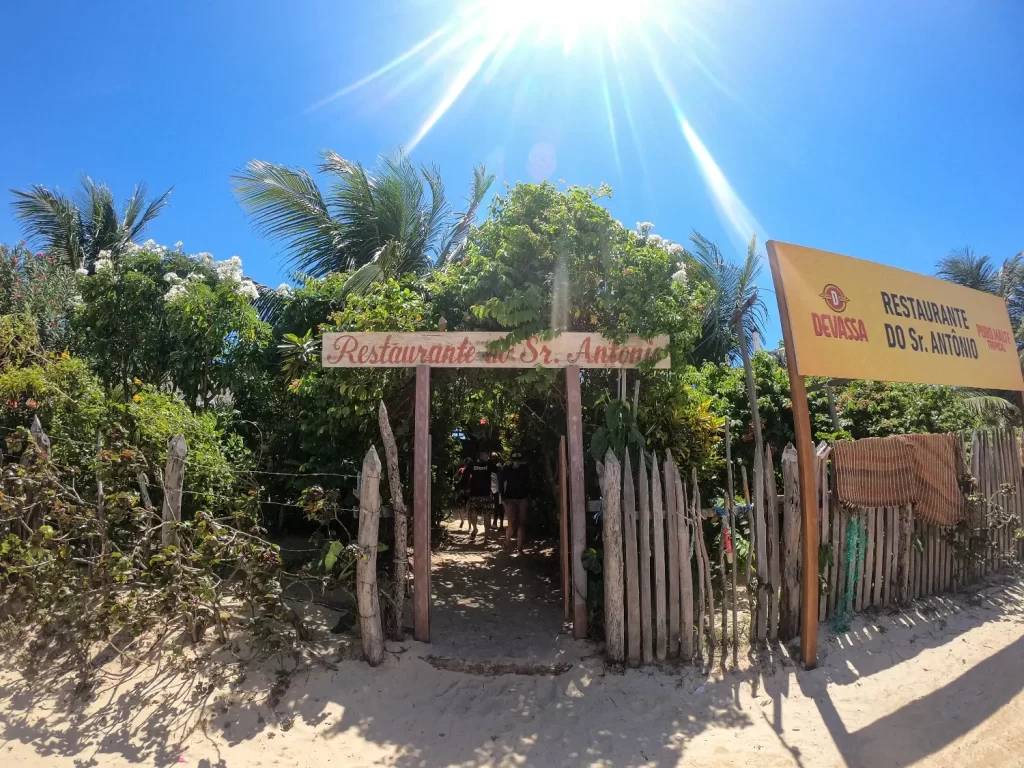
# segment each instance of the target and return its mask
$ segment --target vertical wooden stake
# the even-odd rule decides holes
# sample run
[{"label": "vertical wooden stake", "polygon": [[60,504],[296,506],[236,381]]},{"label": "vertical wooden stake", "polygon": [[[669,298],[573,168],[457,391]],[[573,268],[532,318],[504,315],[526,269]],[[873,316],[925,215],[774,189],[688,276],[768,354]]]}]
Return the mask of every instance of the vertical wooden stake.
[{"label": "vertical wooden stake", "polygon": [[678,469],[674,465],[672,479],[675,490],[676,507],[674,514],[676,518],[679,543],[681,610],[681,655],[684,661],[692,661],[694,649],[693,642],[693,590],[690,554],[690,527],[686,496]]},{"label": "vertical wooden stake", "polygon": [[96,506],[97,510],[97,520],[100,531],[100,553],[103,557],[107,554],[108,546],[108,534],[105,517],[105,507],[104,488],[102,480],[100,476],[98,464],[99,455],[102,451],[102,430],[97,427],[97,502]]},{"label": "vertical wooden stake", "polygon": [[905,604],[910,600],[911,594],[910,578],[911,574],[912,526],[912,509],[909,505],[897,510],[899,516],[897,535],[898,544],[897,557],[897,572],[896,576],[898,588],[897,593],[897,599],[900,604]]},{"label": "vertical wooden stake", "polygon": [[559,449],[559,479],[560,545],[559,549],[561,572],[561,583],[563,603],[564,620],[569,621],[571,617],[570,607],[571,601],[571,592],[569,529],[569,518],[566,446],[566,439],[564,435],[560,438]]},{"label": "vertical wooden stake", "polygon": [[579,639],[587,638],[588,631],[588,621],[586,605],[587,589],[587,575],[582,562],[582,556],[586,548],[586,505],[584,487],[582,412],[580,382],[580,369],[576,366],[568,366],[566,370],[566,380],[569,458],[572,559],[573,589],[573,637]]},{"label": "vertical wooden stake", "polygon": [[625,661],[623,557],[622,546],[621,467],[610,447],[605,456],[605,466],[603,490],[604,507],[602,515],[603,539],[603,566],[606,654],[608,660],[614,663],[621,663]]},{"label": "vertical wooden stake", "polygon": [[753,514],[752,510],[748,476],[745,465],[740,462],[741,479],[744,491],[744,499],[748,524],[747,554],[745,572],[745,580],[748,597],[748,611],[750,618],[749,639],[752,644],[755,640],[756,620],[756,605],[751,586],[752,564],[755,549]]},{"label": "vertical wooden stake", "polygon": [[356,567],[357,599],[359,612],[361,637],[364,657],[371,666],[377,666],[384,661],[384,642],[376,573],[380,504],[380,488],[381,464],[375,448],[371,446],[364,459],[362,466],[362,484],[360,497],[359,527],[357,536],[359,552]]},{"label": "vertical wooden stake", "polygon": [[670,451],[666,449],[666,457],[664,463],[663,485],[665,502],[664,507],[664,514],[666,533],[666,551],[668,562],[668,658],[674,658],[679,654],[680,632],[680,581],[678,539],[678,532],[674,513],[675,505],[675,488],[671,477],[674,464]]},{"label": "vertical wooden stake", "polygon": [[666,576],[664,530],[663,498],[659,467],[655,454],[652,458],[651,469],[651,490],[652,512],[655,601],[655,656],[660,661],[666,658],[668,650]]},{"label": "vertical wooden stake", "polygon": [[650,664],[654,661],[651,569],[652,565],[651,550],[651,516],[649,494],[649,483],[645,450],[640,450],[638,469],[639,487],[639,510],[640,548],[638,567],[640,578],[640,595],[642,642],[642,659],[644,664]]},{"label": "vertical wooden stake", "polygon": [[639,666],[641,661],[640,586],[638,568],[637,533],[635,493],[629,451],[626,449],[623,465],[623,513],[624,525],[623,534],[625,550],[627,631],[627,657],[630,666]]},{"label": "vertical wooden stake", "polygon": [[786,294],[773,241],[767,241],[766,247],[778,304],[791,389],[791,399],[799,467],[802,519],[803,562],[805,566],[802,574],[801,657],[806,667],[811,668],[817,666],[817,632],[818,576],[817,572],[818,510],[814,495],[814,468],[813,441],[805,382],[798,369],[795,344]]},{"label": "vertical wooden stake", "polygon": [[779,556],[780,544],[777,488],[771,449],[765,442],[764,457],[764,473],[766,504],[768,549],[767,553],[768,561],[767,566],[768,576],[767,585],[768,639],[773,642],[778,639],[779,593],[781,578]]},{"label": "vertical wooden stake", "polygon": [[701,498],[695,466],[692,470],[693,502],[696,522],[697,536],[695,549],[702,561],[702,580],[704,584],[708,618],[707,631],[707,639],[709,651],[709,667],[713,665],[713,658],[716,647],[715,626],[715,611],[710,562],[703,534]]},{"label": "vertical wooden stake", "polygon": [[387,464],[388,477],[394,517],[394,547],[393,551],[394,581],[386,612],[388,633],[392,640],[401,640],[403,636],[403,624],[408,566],[408,545],[407,510],[402,492],[397,445],[393,433],[385,404],[381,399],[378,410],[379,426]]},{"label": "vertical wooden stake", "polygon": [[164,475],[164,496],[162,510],[163,527],[161,531],[163,546],[178,546],[179,540],[177,532],[172,523],[181,522],[182,492],[183,488],[185,459],[187,454],[187,447],[185,439],[182,435],[175,435],[169,440],[167,457]]},{"label": "vertical wooden stake", "polygon": [[783,452],[782,463],[784,486],[783,541],[783,568],[782,593],[779,635],[785,641],[797,636],[800,630],[800,527],[801,523],[799,477],[797,463],[797,454],[795,448],[789,443]]},{"label": "vertical wooden stake", "polygon": [[425,365],[416,366],[414,429],[413,509],[414,519],[414,638],[421,642],[430,642],[431,565],[430,454],[429,419],[430,405],[430,367]]},{"label": "vertical wooden stake", "polygon": [[[732,458],[731,453],[731,442],[728,419],[725,421],[725,444],[727,491],[727,512],[733,548],[733,557],[731,567],[731,598],[733,634],[732,641],[733,660],[734,668],[738,668],[739,629],[738,624],[737,572],[738,564],[738,552],[736,548],[736,524],[737,518],[735,504],[735,491]],[[726,640],[723,636],[723,657],[725,652]],[[725,609],[723,594],[723,611]]]}]

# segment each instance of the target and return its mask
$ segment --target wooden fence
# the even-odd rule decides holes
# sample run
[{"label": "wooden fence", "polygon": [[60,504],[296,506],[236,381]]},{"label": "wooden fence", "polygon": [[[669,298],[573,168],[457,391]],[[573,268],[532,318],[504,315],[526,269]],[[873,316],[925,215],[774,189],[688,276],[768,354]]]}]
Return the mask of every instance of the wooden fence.
[{"label": "wooden fence", "polygon": [[[662,465],[641,454],[635,474],[626,455],[621,463],[610,451],[598,468],[604,500],[603,538],[606,651],[609,660],[634,665],[675,658],[698,659],[722,646],[721,663],[724,668],[730,647],[736,665],[739,641],[739,606],[749,618],[750,642],[789,640],[799,634],[801,533],[796,453],[790,445],[779,458],[768,445],[756,453],[752,482],[741,465],[744,505],[733,504],[731,460],[724,509],[704,509],[695,471],[688,480],[668,455]],[[963,588],[1007,564],[1024,560],[1024,540],[1016,538],[1024,510],[1020,456],[1020,435],[1015,429],[974,432],[965,444],[975,485],[968,490],[967,520],[961,525],[945,528],[915,519],[912,507],[852,508],[840,504],[834,495],[828,445],[822,444],[816,452],[816,494],[819,505],[819,621],[835,620],[871,608],[880,608]],[[733,535],[743,520],[753,557],[746,558],[746,574],[737,576],[738,555],[729,564],[719,533],[719,552],[708,552],[701,528],[707,518]],[[776,493],[776,456],[783,479],[783,494]]]}]

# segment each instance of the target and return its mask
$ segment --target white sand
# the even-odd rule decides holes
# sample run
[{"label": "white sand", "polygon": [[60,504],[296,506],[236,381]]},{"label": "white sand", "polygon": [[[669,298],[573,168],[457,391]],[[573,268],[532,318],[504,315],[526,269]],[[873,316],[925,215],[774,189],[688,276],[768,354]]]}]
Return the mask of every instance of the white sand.
[{"label": "white sand", "polygon": [[[531,661],[568,661],[572,667],[561,676],[479,675],[435,669],[424,656],[457,651],[450,636],[430,646],[411,642],[394,644],[383,667],[373,670],[360,661],[340,661],[336,672],[323,667],[301,670],[279,687],[271,702],[275,663],[248,670],[243,681],[206,692],[199,680],[154,670],[104,691],[88,707],[69,706],[50,683],[29,683],[9,661],[0,675],[0,766],[118,766],[188,764],[202,768],[272,766],[639,766],[694,765],[1021,766],[1024,758],[1024,582],[1015,579],[987,587],[979,598],[922,600],[911,612],[859,620],[848,634],[832,639],[823,627],[819,669],[804,673],[785,661],[763,677],[755,694],[751,669],[706,681],[691,667],[610,673],[591,647],[554,633],[536,649],[502,618],[500,598],[458,597],[458,578],[441,568],[451,586],[437,585],[448,607],[435,609],[435,633],[489,613],[485,628],[467,642],[465,658],[480,659],[525,645]],[[511,560],[505,564],[524,589],[503,591],[528,616],[539,599],[527,589],[537,577]],[[557,596],[540,610],[562,612]],[[472,553],[465,547],[455,553],[473,567]]]}]

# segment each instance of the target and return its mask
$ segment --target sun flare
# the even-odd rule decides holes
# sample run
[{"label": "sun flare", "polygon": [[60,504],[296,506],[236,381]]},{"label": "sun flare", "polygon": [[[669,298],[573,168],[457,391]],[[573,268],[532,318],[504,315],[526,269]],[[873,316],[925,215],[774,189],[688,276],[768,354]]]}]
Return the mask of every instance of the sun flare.
[{"label": "sun flare", "polygon": [[[309,110],[319,109],[358,90],[373,90],[383,104],[415,84],[441,83],[440,91],[404,146],[412,153],[469,88],[487,88],[500,70],[511,70],[520,77],[525,95],[532,80],[584,73],[597,81],[616,168],[622,171],[620,131],[624,126],[635,147],[643,173],[649,172],[638,128],[648,94],[637,88],[637,75],[651,75],[675,117],[675,127],[690,153],[733,241],[745,246],[753,232],[765,234],[691,124],[685,108],[689,85],[698,77],[729,94],[716,71],[721,69],[721,52],[710,41],[704,30],[704,21],[719,10],[714,0],[454,0],[442,25],[374,71],[312,105]],[[564,64],[552,65],[551,51],[562,56]]]}]

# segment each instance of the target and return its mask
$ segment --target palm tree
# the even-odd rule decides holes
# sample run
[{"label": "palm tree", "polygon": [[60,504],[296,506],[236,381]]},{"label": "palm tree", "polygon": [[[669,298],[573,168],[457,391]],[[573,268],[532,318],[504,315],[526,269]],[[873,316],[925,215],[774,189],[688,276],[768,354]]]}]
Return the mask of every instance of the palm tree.
[{"label": "palm tree", "polygon": [[1003,264],[997,269],[990,256],[976,256],[970,247],[965,247],[951,250],[949,254],[938,262],[936,275],[945,280],[967,287],[999,295],[1006,300],[1012,326],[1019,331],[1024,317],[1024,251],[1004,260]]},{"label": "palm tree", "polygon": [[[763,336],[763,329],[766,319],[766,308],[759,295],[756,281],[761,269],[760,258],[756,251],[756,234],[750,241],[744,261],[738,265],[726,260],[719,247],[699,233],[695,231],[690,238],[694,250],[687,250],[684,259],[694,278],[708,287],[712,295],[703,310],[701,335],[693,350],[693,362],[698,365],[706,361],[725,362],[735,358],[740,350],[738,328],[741,332],[748,349],[752,347],[755,333]],[[739,323],[734,317],[739,311]]]},{"label": "palm tree", "polygon": [[380,160],[376,169],[369,173],[361,164],[350,162],[331,150],[323,150],[319,171],[334,177],[325,195],[307,171],[257,160],[250,161],[233,179],[234,190],[243,208],[253,218],[258,232],[284,243],[290,267],[315,278],[334,272],[355,271],[346,284],[346,291],[363,292],[376,282],[410,273],[424,275],[430,268],[462,257],[477,209],[495,177],[480,166],[475,169],[466,211],[454,215],[447,200],[439,171],[435,167],[416,169],[401,151]]},{"label": "palm tree", "polygon": [[27,239],[36,242],[52,256],[65,262],[73,268],[91,268],[103,250],[115,257],[140,238],[149,223],[159,215],[167,204],[171,189],[151,201],[146,200],[147,189],[145,184],[139,183],[118,214],[111,189],[104,184],[97,184],[88,176],[80,178],[81,190],[71,198],[57,190],[52,191],[40,185],[34,185],[28,190],[10,190],[15,198],[12,204],[15,217],[20,220]]},{"label": "palm tree", "polygon": [[[1024,366],[1024,251],[1006,259],[998,269],[989,256],[976,256],[970,247],[966,247],[951,250],[947,256],[938,262],[936,273],[942,279],[967,287],[1001,296],[1006,302],[1009,318],[1017,339],[1018,353]],[[985,390],[964,390],[964,403],[972,411],[980,426],[1003,426],[1019,422],[1020,410],[1006,398]]]}]

